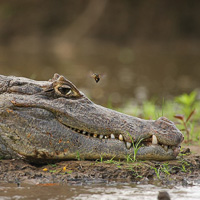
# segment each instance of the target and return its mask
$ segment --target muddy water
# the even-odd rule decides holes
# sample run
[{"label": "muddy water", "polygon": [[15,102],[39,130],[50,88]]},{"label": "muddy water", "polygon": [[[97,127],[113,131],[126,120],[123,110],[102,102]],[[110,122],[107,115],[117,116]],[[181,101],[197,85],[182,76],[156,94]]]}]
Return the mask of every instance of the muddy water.
[{"label": "muddy water", "polygon": [[158,196],[159,191],[167,191],[172,199],[187,200],[191,200],[200,199],[200,183],[195,183],[197,184],[191,187],[187,187],[177,186],[172,188],[162,187],[157,186],[148,184],[149,185],[140,185],[128,184],[110,183],[108,184],[104,183],[96,184],[90,183],[92,184],[82,185],[83,184],[77,185],[58,185],[48,186],[34,185],[36,186],[28,185],[22,185],[18,187],[14,184],[1,184],[0,189],[0,200],[23,199],[35,199],[40,200],[49,199],[53,200],[62,199],[89,200],[101,199],[104,200],[116,200],[120,199],[127,200],[131,199],[140,200],[140,199],[145,200],[153,200],[157,199],[157,194]]}]

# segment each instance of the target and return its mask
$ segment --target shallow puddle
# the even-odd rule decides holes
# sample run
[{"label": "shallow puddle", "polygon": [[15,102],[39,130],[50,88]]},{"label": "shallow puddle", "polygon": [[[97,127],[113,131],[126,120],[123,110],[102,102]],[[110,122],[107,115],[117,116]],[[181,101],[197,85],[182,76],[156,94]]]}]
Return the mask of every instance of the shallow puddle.
[{"label": "shallow puddle", "polygon": [[41,200],[46,199],[53,200],[64,199],[87,200],[100,200],[98,199],[107,200],[117,200],[119,199],[128,200],[132,199],[137,200],[153,200],[157,199],[158,191],[167,191],[172,199],[187,200],[191,200],[200,199],[200,184],[198,183],[191,187],[186,187],[178,186],[171,188],[166,188],[153,185],[149,184],[145,185],[140,185],[121,183],[102,183],[98,184],[94,183],[82,185],[83,184],[75,185],[71,184],[65,185],[50,184],[44,185],[29,185],[23,184],[19,187],[16,186],[16,184],[1,183],[0,190],[0,200],[5,200],[34,199]]}]

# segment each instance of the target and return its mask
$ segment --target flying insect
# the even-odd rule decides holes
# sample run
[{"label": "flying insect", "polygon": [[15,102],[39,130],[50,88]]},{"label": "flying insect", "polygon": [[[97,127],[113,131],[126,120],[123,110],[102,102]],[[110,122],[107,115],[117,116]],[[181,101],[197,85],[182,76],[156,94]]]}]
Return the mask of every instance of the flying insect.
[{"label": "flying insect", "polygon": [[94,78],[94,79],[97,84],[100,80],[102,76],[103,75],[101,75],[97,73],[91,73],[91,77]]}]

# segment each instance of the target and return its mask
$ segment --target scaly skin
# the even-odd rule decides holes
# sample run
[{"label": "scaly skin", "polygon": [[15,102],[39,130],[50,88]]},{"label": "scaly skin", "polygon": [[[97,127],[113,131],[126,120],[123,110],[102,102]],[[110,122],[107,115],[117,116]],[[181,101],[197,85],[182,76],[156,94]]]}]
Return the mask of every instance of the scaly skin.
[{"label": "scaly skin", "polygon": [[[106,158],[124,159],[129,155],[134,155],[133,143],[137,143],[141,139],[143,144],[139,149],[137,153],[137,158],[145,160],[164,160],[175,159],[179,152],[179,147],[183,139],[182,133],[175,127],[174,123],[163,117],[156,120],[145,120],[123,114],[107,108],[97,105],[92,102],[69,81],[65,77],[55,74],[52,80],[46,81],[36,81],[21,77],[5,76],[0,76],[0,155],[6,158],[17,157],[22,157],[37,162],[41,161],[67,159],[76,159],[78,157],[86,159],[97,159],[101,157]],[[158,144],[151,144],[153,134],[157,138]]]}]

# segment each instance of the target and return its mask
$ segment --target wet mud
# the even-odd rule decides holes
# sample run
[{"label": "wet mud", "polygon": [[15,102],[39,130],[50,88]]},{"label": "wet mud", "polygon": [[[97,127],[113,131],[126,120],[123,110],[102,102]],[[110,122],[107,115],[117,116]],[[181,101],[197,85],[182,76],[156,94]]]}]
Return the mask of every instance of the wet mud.
[{"label": "wet mud", "polygon": [[0,160],[0,182],[14,183],[19,186],[23,183],[44,185],[61,184],[75,184],[91,182],[108,182],[112,181],[121,182],[133,182],[139,184],[145,184],[149,183],[165,185],[181,185],[185,186],[192,185],[196,183],[200,183],[200,152],[199,154],[200,147],[194,147],[196,152],[191,152],[191,148],[185,148],[176,160],[160,162],[156,161],[141,161],[133,162],[108,160],[106,161],[64,161],[42,165],[34,165],[22,160]]}]

